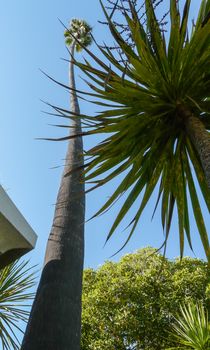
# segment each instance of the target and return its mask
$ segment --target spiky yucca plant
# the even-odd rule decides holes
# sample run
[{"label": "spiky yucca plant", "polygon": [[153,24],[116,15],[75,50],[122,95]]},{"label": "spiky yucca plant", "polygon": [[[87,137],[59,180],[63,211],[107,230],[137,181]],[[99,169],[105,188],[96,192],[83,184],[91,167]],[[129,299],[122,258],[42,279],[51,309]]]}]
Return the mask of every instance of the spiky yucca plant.
[{"label": "spiky yucca plant", "polygon": [[177,347],[168,349],[168,350],[177,349],[183,349],[206,350],[210,350],[210,325],[208,321],[208,315],[207,311],[205,312],[204,308],[201,302],[196,305],[191,303],[180,308],[180,314],[175,318],[175,322],[173,326],[175,340],[181,346]]},{"label": "spiky yucca plant", "polygon": [[[162,224],[165,231],[165,245],[169,235],[174,208],[177,206],[179,230],[180,252],[183,256],[185,236],[192,249],[188,204],[191,204],[200,236],[208,260],[210,263],[210,251],[208,235],[204,221],[197,191],[196,178],[208,210],[210,207],[210,52],[210,0],[202,0],[196,22],[189,36],[188,31],[190,0],[186,0],[182,15],[180,13],[177,0],[170,0],[170,17],[169,40],[166,40],[157,20],[154,8],[154,1],[145,0],[146,23],[142,25],[130,0],[129,3],[131,12],[124,14],[135,48],[130,47],[118,31],[111,17],[107,13],[100,0],[104,12],[112,35],[126,59],[121,61],[108,47],[97,47],[105,58],[103,61],[87,49],[86,51],[94,62],[74,62],[89,78],[88,84],[93,91],[86,94],[95,98],[95,102],[105,109],[95,116],[79,115],[90,128],[85,135],[103,134],[108,136],[102,142],[88,151],[85,173],[87,181],[95,182],[94,188],[104,185],[123,172],[125,177],[96,215],[103,213],[123,194],[127,196],[112,226],[107,239],[110,238],[133,205],[136,200],[140,204],[129,226],[130,230],[127,242],[135,230],[143,211],[155,188],[159,187],[156,207],[161,201],[161,210]],[[60,110],[62,117],[66,111]]]},{"label": "spiky yucca plant", "polygon": [[29,289],[35,284],[35,279],[34,272],[32,272],[31,268],[28,268],[28,263],[26,262],[18,263],[20,262],[16,262],[11,264],[0,270],[0,341],[2,350],[18,350],[20,347],[20,343],[18,337],[17,332],[22,332],[21,323],[27,321],[29,313],[30,301],[34,295]]}]

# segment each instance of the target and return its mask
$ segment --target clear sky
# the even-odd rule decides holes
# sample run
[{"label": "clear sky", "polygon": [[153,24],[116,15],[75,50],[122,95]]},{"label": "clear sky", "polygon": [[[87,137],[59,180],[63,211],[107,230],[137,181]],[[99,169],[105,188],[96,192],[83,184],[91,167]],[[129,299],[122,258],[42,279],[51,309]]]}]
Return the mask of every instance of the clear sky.
[{"label": "clear sky", "polygon": [[[58,19],[67,25],[70,18],[78,18],[85,19],[93,28],[93,34],[99,42],[112,42],[106,27],[97,22],[104,19],[98,0],[62,0],[58,1],[40,0],[25,0],[13,1],[9,0],[1,6],[0,21],[1,48],[0,55],[0,93],[1,101],[0,116],[1,120],[0,139],[0,181],[11,197],[38,235],[38,242],[35,250],[28,255],[33,263],[42,266],[46,242],[52,221],[54,205],[62,171],[63,160],[65,156],[66,144],[35,140],[40,137],[50,137],[65,136],[68,131],[48,125],[59,122],[55,117],[50,117],[43,114],[42,110],[50,111],[41,101],[41,99],[60,106],[68,107],[69,97],[67,92],[47,79],[39,70],[40,68],[61,82],[68,83],[68,64],[60,58],[68,59],[68,54],[64,42],[63,33],[64,29]],[[117,207],[110,212],[86,224],[86,243],[85,266],[96,267],[100,265],[120,248],[126,237],[126,232],[122,232],[126,222],[118,230],[116,234],[107,245],[103,247],[108,230],[117,211]],[[151,223],[151,217],[154,206],[154,200],[144,212],[134,236],[124,250],[113,259],[118,260],[122,255],[148,245],[159,247],[163,240],[163,234],[158,212]],[[87,219],[96,211],[109,195],[111,190],[117,185],[116,181],[107,187],[92,193],[87,197]],[[179,245],[175,221],[171,233],[171,238],[168,245],[167,256],[171,258],[179,255]],[[198,232],[191,212],[193,244],[195,256],[204,258],[204,253],[199,240]],[[83,113],[93,114],[99,108],[83,101],[80,106]],[[196,9],[200,1],[193,0],[192,14],[196,17]],[[96,143],[97,139],[86,140],[85,149]],[[77,71],[77,87],[84,87]],[[186,244],[185,255],[193,255]],[[210,227],[210,221],[206,210],[207,226]],[[96,54],[96,49],[93,44],[92,49]]]}]

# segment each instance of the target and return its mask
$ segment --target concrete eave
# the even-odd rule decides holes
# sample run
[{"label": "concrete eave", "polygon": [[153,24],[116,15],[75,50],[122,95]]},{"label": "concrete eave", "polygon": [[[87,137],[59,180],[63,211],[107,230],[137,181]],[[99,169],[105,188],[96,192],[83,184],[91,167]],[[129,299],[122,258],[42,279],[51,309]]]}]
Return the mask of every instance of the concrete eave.
[{"label": "concrete eave", "polygon": [[[16,252],[16,254],[11,254],[18,257],[26,253],[35,247],[37,235],[17,208],[6,192],[0,184],[0,268],[1,266],[1,255],[6,254],[12,255],[7,252]],[[16,260],[11,257],[10,257],[9,260]]]}]

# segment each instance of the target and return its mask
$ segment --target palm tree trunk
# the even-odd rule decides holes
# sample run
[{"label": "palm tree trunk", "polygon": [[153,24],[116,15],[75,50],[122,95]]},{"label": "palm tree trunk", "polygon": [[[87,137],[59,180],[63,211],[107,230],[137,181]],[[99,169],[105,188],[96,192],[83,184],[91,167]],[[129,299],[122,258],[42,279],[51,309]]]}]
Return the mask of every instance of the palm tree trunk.
[{"label": "palm tree trunk", "polygon": [[[24,350],[80,350],[81,310],[82,276],[83,271],[84,249],[84,226],[85,204],[84,184],[82,181],[82,171],[75,171],[69,176],[65,177],[65,173],[77,166],[83,166],[83,145],[81,137],[76,137],[69,142],[68,146],[64,173],[63,174],[57,198],[53,223],[47,244],[45,260],[44,266],[33,306],[21,349]],[[79,115],[80,111],[76,94],[73,90],[71,94],[71,107],[73,112]],[[72,122],[72,133],[81,132],[81,123],[79,118],[75,118]],[[74,70],[72,58],[70,64],[70,85],[75,90]],[[72,55],[74,55],[74,45],[72,48]]]},{"label": "palm tree trunk", "polygon": [[206,129],[201,120],[192,114],[192,112],[188,110],[184,107],[180,105],[179,107],[178,105],[178,111],[180,115],[184,120],[186,130],[191,140],[199,155],[205,175],[208,187],[210,190],[210,135],[208,131]]}]

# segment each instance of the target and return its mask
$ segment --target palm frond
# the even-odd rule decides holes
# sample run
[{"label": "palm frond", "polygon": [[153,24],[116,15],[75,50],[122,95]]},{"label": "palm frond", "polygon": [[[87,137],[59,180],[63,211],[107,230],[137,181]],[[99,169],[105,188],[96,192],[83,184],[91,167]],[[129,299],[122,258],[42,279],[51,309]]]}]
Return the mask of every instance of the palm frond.
[{"label": "palm frond", "polygon": [[[173,325],[174,337],[177,343],[180,344],[180,349],[208,350],[210,346],[210,325],[208,321],[208,315],[207,311],[205,311],[204,307],[201,302],[196,304],[188,303],[190,304],[181,306],[180,310],[180,314],[176,317]],[[177,345],[175,348],[171,348],[167,350],[177,349]]]},{"label": "palm frond", "polygon": [[35,276],[32,268],[28,267],[28,262],[24,262],[20,263],[17,260],[16,262],[5,267],[4,269],[0,270],[0,339],[2,346],[2,350],[18,350],[20,347],[19,338],[18,340],[17,331],[22,333],[21,324],[22,322],[26,322],[28,318],[29,312],[30,303],[34,296],[34,294],[31,290],[35,283]]}]

